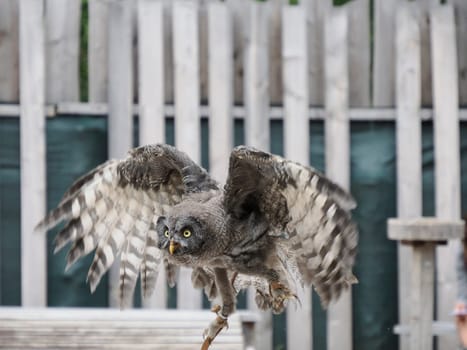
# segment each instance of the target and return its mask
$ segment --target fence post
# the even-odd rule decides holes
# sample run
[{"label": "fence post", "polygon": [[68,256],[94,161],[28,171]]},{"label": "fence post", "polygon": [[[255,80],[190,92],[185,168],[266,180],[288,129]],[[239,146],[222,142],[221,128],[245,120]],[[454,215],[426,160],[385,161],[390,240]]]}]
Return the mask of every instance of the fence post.
[{"label": "fence post", "polygon": [[[350,176],[350,136],[348,110],[349,87],[348,74],[348,13],[346,8],[333,8],[325,18],[325,107],[326,111],[325,128],[325,152],[326,174],[344,188],[349,190]],[[328,314],[327,342],[329,350],[337,350],[352,349],[352,316],[351,289],[341,294],[337,303],[329,305]]]},{"label": "fence post", "polygon": [[[436,216],[443,219],[457,219],[461,217],[460,188],[460,147],[459,143],[458,90],[456,36],[453,6],[447,5],[431,8],[431,42],[434,114],[435,180]],[[437,264],[437,276],[438,314],[440,320],[451,320],[450,314],[455,301],[455,253],[458,242],[450,242],[447,247],[440,247],[436,250],[438,255]],[[458,345],[455,335],[439,338],[439,350],[453,349]]]},{"label": "fence post", "polygon": [[[178,148],[188,154],[195,162],[199,163],[201,159],[200,138],[201,138],[199,105],[200,101],[199,51],[198,10],[198,2],[190,0],[185,1],[176,1],[173,6],[173,45],[175,88],[175,143]],[[181,267],[179,280],[177,284],[177,308],[201,309],[201,294],[199,290],[194,290],[191,283],[191,270]]]},{"label": "fence post", "polygon": [[[133,95],[133,86],[132,39],[133,13],[132,0],[111,0],[109,7],[109,25],[108,29],[109,47],[108,78],[109,76],[108,97],[109,105],[108,128],[108,146],[109,158],[122,158],[133,145],[133,113],[132,109]],[[109,305],[112,307],[119,307],[119,267],[120,262],[118,258],[109,271]]]},{"label": "fence post", "polygon": [[20,14],[20,104],[21,192],[21,297],[23,306],[45,306],[47,302],[46,281],[46,232],[34,233],[34,226],[45,216],[46,174],[45,121],[45,49],[44,4],[43,0],[20,0],[19,4]]},{"label": "fence post", "polygon": [[17,0],[4,0],[0,2],[0,32],[2,36],[2,39],[0,43],[0,60],[2,67],[0,70],[0,102],[17,102],[19,99],[19,68],[17,63],[19,58],[18,31],[19,26],[18,23],[19,18],[18,13],[19,5]]},{"label": "fence post", "polygon": [[[282,11],[282,58],[284,93],[283,99],[284,103],[284,151],[285,157],[299,162],[305,165],[309,164],[309,131],[308,108],[308,61],[306,13],[302,6],[283,6]],[[302,288],[298,286],[297,294],[301,305],[295,309],[291,304],[287,309],[287,349],[312,349],[312,306],[311,291],[309,287]]]}]

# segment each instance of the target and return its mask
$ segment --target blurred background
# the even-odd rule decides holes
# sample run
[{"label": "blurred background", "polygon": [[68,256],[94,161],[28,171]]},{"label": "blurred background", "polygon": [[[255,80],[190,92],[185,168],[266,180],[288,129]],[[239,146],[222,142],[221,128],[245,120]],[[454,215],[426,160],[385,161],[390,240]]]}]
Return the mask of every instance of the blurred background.
[{"label": "blurred background", "polygon": [[[1,0],[0,5],[0,306],[115,307],[115,271],[91,295],[85,279],[92,257],[88,256],[64,273],[66,251],[53,256],[52,242],[56,229],[45,237],[32,231],[46,210],[55,206],[68,186],[80,175],[109,158],[121,157],[134,145],[161,142],[177,145],[221,180],[226,178],[228,154],[234,145],[249,144],[313,166],[350,190],[359,204],[353,214],[361,232],[355,274],[360,282],[330,311],[323,310],[315,293],[305,291],[302,306],[281,315],[262,314],[258,323],[258,349],[296,349],[297,331],[308,334],[299,349],[409,349],[393,331],[394,325],[406,321],[411,302],[408,296],[410,251],[387,238],[386,225],[388,217],[434,216],[455,219],[467,210],[467,1],[463,0],[289,0],[196,0]],[[434,318],[450,322],[455,297],[454,242],[437,249]],[[184,274],[178,288],[167,289],[162,280],[152,300],[143,301],[136,292],[134,308],[209,308],[209,303],[198,291],[190,292],[189,275]],[[455,349],[455,334],[451,332],[435,343],[439,350]],[[252,308],[248,294],[239,295],[239,309]]]}]

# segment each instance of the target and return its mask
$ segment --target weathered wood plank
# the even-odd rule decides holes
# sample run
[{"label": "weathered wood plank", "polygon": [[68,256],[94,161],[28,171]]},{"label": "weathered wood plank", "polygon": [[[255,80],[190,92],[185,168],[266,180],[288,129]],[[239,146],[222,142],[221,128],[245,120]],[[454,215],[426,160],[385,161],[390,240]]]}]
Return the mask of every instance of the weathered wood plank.
[{"label": "weathered wood plank", "polygon": [[446,2],[453,4],[455,11],[455,17],[457,33],[458,70],[459,88],[459,101],[460,105],[465,106],[467,105],[467,2],[463,0],[449,0]]},{"label": "weathered wood plank", "polygon": [[108,98],[108,77],[108,70],[107,66],[108,62],[108,0],[89,0],[88,4],[89,18],[88,54],[88,99],[92,102],[106,102]]},{"label": "weathered wood plank", "polygon": [[23,306],[45,306],[47,301],[46,285],[47,281],[46,272],[46,236],[44,232],[34,233],[34,226],[45,216],[46,190],[46,164],[45,131],[45,52],[44,41],[45,37],[44,8],[44,2],[36,0],[20,0],[19,5],[20,16],[19,23],[20,47],[20,93],[21,107],[20,130],[21,134],[20,147],[21,191],[21,301]]},{"label": "weathered wood plank", "polygon": [[18,68],[19,54],[19,42],[18,32],[19,26],[18,24],[19,18],[18,8],[20,3],[16,0],[5,0],[0,2],[0,82],[0,102],[17,102],[19,99],[19,72]]},{"label": "weathered wood plank", "polygon": [[[421,104],[421,42],[419,24],[419,10],[416,4],[403,4],[399,5],[396,17],[396,59],[396,95],[397,113],[396,117],[397,189],[397,210],[398,216],[403,218],[418,217],[422,215],[422,156],[420,108]],[[398,243],[398,267],[399,320],[400,324],[409,324],[411,305],[410,292],[410,264],[412,260],[411,249]],[[399,339],[400,350],[409,350],[409,338],[402,335]]]},{"label": "weathered wood plank", "polygon": [[373,72],[373,106],[378,107],[386,107],[393,106],[395,101],[395,48],[394,44],[395,22],[395,15],[398,4],[403,0],[395,0],[391,1],[383,0],[374,0],[374,29]]},{"label": "weathered wood plank", "polygon": [[[331,9],[326,16],[324,29],[325,37],[325,107],[326,111],[325,128],[325,151],[326,174],[344,188],[348,190],[350,181],[350,136],[348,112],[349,94],[348,55],[348,13],[345,7]],[[352,349],[352,321],[351,290],[343,293],[338,301],[329,307],[328,312],[327,344],[329,350],[346,349]]]},{"label": "weathered wood plank", "polygon": [[[165,143],[164,84],[164,39],[163,4],[161,1],[149,0],[139,0],[137,9],[138,13],[138,20],[137,24],[138,32],[138,45],[139,103],[139,144]],[[165,308],[167,305],[167,289],[165,275],[165,269],[161,268],[157,280],[155,290],[151,297],[142,301],[144,307],[151,308]]]},{"label": "weathered wood plank", "polygon": [[[454,15],[454,11],[451,5],[435,7],[431,10],[431,44],[433,83],[433,93],[435,114],[434,121],[435,169],[435,196],[436,200],[435,207],[437,217],[445,219],[457,219],[461,217],[460,196],[460,160],[458,102],[458,88],[456,38]],[[440,321],[450,319],[450,313],[455,301],[455,288],[456,284],[455,271],[455,260],[457,244],[451,241],[447,247],[438,247],[437,252],[437,293],[438,299],[437,308]],[[454,336],[439,338],[439,350],[452,349],[456,347],[457,341]]]},{"label": "weathered wood plank", "polygon": [[50,103],[54,103],[62,101],[79,101],[79,68],[81,1],[79,0],[46,0],[46,53],[47,57],[46,64],[46,101]]},{"label": "weathered wood plank", "polygon": [[[197,1],[175,1],[173,9],[173,47],[175,82],[175,143],[178,148],[186,152],[194,161],[199,163],[201,158],[200,141],[200,114],[199,109],[200,91],[199,64],[198,5]],[[182,268],[177,287],[177,306],[181,308],[196,309],[201,307],[201,295],[199,290],[194,290],[191,283],[191,270]]]},{"label": "weathered wood plank", "polygon": [[[132,137],[133,133],[132,103],[133,97],[133,70],[132,33],[133,25],[132,21],[133,17],[133,4],[132,0],[111,0],[109,4],[108,36],[109,40],[108,46],[109,52],[108,59],[108,75],[109,79],[108,90],[109,109],[108,126],[108,142],[109,158],[122,158],[133,145],[133,141]],[[119,261],[117,261],[109,271],[109,305],[112,307],[119,307],[119,268],[118,270]]]},{"label": "weathered wood plank", "polygon": [[208,40],[209,82],[209,123],[210,131],[209,135],[210,153],[210,172],[215,179],[224,182],[227,177],[229,155],[233,146],[233,120],[232,116],[233,94],[233,44],[232,21],[230,13],[226,4],[216,3],[210,3],[208,7]]},{"label": "weathered wood plank", "polygon": [[[309,164],[309,123],[307,115],[308,107],[308,65],[307,32],[306,13],[303,6],[283,6],[282,11],[282,69],[284,88],[284,94],[283,98],[284,104],[284,156],[304,164]],[[312,349],[312,314],[311,289],[298,287],[297,294],[301,304],[299,308],[287,307],[287,348],[292,349]]]},{"label": "weathered wood plank", "polygon": [[[268,29],[267,4],[259,2],[250,2],[247,7],[245,17],[247,17],[246,30],[248,36],[246,39],[244,69],[245,69],[244,84],[245,126],[245,138],[246,144],[252,146],[265,150],[269,150],[270,146],[269,123],[269,82],[268,75],[269,69],[268,58]],[[257,349],[262,350],[268,350],[272,348],[272,317],[271,312],[263,312],[258,310],[261,315],[260,319],[257,324],[255,334],[255,344]],[[257,310],[255,300],[255,291],[251,289],[248,291],[247,302],[249,310]]]}]

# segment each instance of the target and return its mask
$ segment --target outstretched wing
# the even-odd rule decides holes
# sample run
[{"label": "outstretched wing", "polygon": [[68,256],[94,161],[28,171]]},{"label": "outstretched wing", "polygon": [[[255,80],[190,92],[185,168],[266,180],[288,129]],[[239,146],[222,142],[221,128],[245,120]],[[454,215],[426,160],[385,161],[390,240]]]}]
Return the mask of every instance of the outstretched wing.
[{"label": "outstretched wing", "polygon": [[252,211],[256,211],[265,217],[278,234],[286,232],[288,247],[295,257],[297,267],[303,281],[308,285],[312,284],[320,296],[325,307],[330,301],[338,298],[343,290],[356,280],[351,271],[355,258],[358,237],[357,226],[352,222],[350,211],[356,206],[352,196],[314,169],[249,147],[239,146],[231,152],[229,174],[225,188],[225,207],[228,213],[240,219],[248,217]]},{"label": "outstretched wing", "polygon": [[[168,145],[148,145],[131,150],[124,160],[109,160],[78,179],[68,190],[59,204],[38,225],[36,230],[46,230],[64,220],[68,222],[55,238],[55,252],[72,242],[67,258],[67,268],[80,258],[96,249],[94,259],[88,273],[88,281],[93,292],[103,275],[110,267],[118,254],[121,254],[120,276],[120,294],[122,306],[128,305],[131,301],[138,275],[141,274],[142,288],[145,295],[149,295],[154,289],[162,253],[156,247],[155,223],[158,217],[165,214],[170,207],[180,202],[185,193],[204,191],[218,188],[217,183],[210,178],[206,171],[195,163],[184,153]],[[166,266],[170,270],[169,283],[173,284],[176,273],[173,266]]]}]

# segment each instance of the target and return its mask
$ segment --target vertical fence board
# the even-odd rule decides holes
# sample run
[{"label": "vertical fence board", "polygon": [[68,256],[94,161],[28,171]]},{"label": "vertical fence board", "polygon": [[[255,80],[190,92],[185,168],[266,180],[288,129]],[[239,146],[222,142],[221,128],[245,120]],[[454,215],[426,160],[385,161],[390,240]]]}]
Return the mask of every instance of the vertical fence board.
[{"label": "vertical fence board", "polygon": [[232,22],[229,10],[226,4],[216,3],[210,3],[208,9],[208,36],[209,86],[209,126],[211,131],[209,134],[210,154],[210,172],[215,179],[224,182],[227,176],[229,155],[233,145],[233,123],[232,114],[233,92],[233,43]]},{"label": "vertical fence board", "polygon": [[0,102],[17,102],[19,99],[19,79],[18,62],[19,58],[18,23],[18,0],[4,0],[0,2],[0,89]]},{"label": "vertical fence board", "polygon": [[45,131],[45,58],[44,43],[45,35],[44,12],[44,4],[42,0],[20,0],[19,4],[20,16],[19,24],[20,36],[20,129],[21,136],[20,145],[21,189],[21,297],[23,306],[45,306],[47,301],[46,284],[46,236],[44,232],[34,233],[34,227],[45,215],[46,168]]},{"label": "vertical fence board", "polygon": [[[398,216],[402,218],[418,217],[422,215],[422,163],[420,105],[421,107],[421,45],[417,6],[402,3],[397,12],[396,21],[396,92],[397,114],[396,119],[397,189],[397,200]],[[410,271],[408,267],[411,263],[411,249],[399,243],[398,252],[399,323],[407,325],[410,318]],[[400,350],[409,350],[409,340],[407,336],[400,335]]]},{"label": "vertical fence board", "polygon": [[[328,13],[325,19],[325,108],[326,112],[325,127],[325,152],[326,174],[344,188],[348,190],[350,181],[350,143],[348,111],[349,88],[348,73],[348,13],[346,8],[335,8]],[[329,350],[335,350],[352,349],[352,323],[351,290],[343,293],[338,301],[329,307],[328,312],[327,344]]]},{"label": "vertical fence board", "polygon": [[309,62],[308,69],[309,103],[312,105],[324,105],[324,91],[323,87],[324,75],[323,61],[324,41],[324,23],[323,19],[325,14],[332,6],[332,1],[309,0],[304,3],[307,9],[308,57]]},{"label": "vertical fence board", "polygon": [[[108,45],[109,52],[108,71],[109,82],[108,87],[109,114],[108,123],[108,142],[109,158],[122,158],[133,145],[132,137],[133,133],[132,105],[133,99],[133,72],[132,31],[133,5],[132,0],[112,0],[109,4],[108,36],[109,40]],[[109,305],[112,307],[119,307],[119,275],[118,264],[114,264],[109,273]]]},{"label": "vertical fence board", "polygon": [[448,2],[453,4],[455,9],[457,36],[458,65],[459,93],[459,102],[461,106],[467,106],[467,1],[463,0],[449,0]]},{"label": "vertical fence board", "polygon": [[394,92],[395,83],[394,60],[395,60],[394,45],[395,22],[394,21],[396,9],[398,5],[403,0],[386,1],[388,0],[374,0],[374,35],[373,64],[373,106],[378,107],[386,107],[393,106],[395,97]]},{"label": "vertical fence board", "polygon": [[88,98],[90,102],[106,102],[108,97],[108,83],[107,79],[108,71],[107,67],[108,59],[108,0],[89,0],[88,4],[89,22],[88,49]]},{"label": "vertical fence board", "polygon": [[[309,160],[308,81],[307,25],[306,20],[306,13],[301,6],[284,6],[282,10],[282,56],[284,103],[284,151],[286,157],[307,165]],[[292,306],[287,308],[287,349],[312,349],[312,312],[311,289],[298,287],[297,293],[302,305],[296,309]]]},{"label": "vertical fence board", "polygon": [[[457,58],[454,13],[453,8],[450,4],[433,8],[431,12],[431,45],[433,78],[434,116],[435,173],[435,196],[436,200],[435,207],[437,216],[444,219],[457,219],[461,216],[460,207],[460,164],[458,98]],[[450,314],[455,301],[455,252],[458,242],[451,242],[445,247],[438,247],[437,252],[437,292],[438,300],[437,307],[439,319],[448,321],[452,318]],[[439,338],[439,350],[455,349],[457,342],[455,334]]]},{"label": "vertical fence board", "polygon": [[[139,94],[139,144],[165,143],[164,86],[164,41],[163,2],[155,0],[138,0],[138,20],[137,24],[138,32],[138,54]],[[147,299],[143,299],[143,306],[150,308],[165,308],[167,305],[167,291],[165,273],[165,269],[160,269],[153,295]]]},{"label": "vertical fence board", "polygon": [[366,107],[370,105],[371,58],[370,51],[370,2],[366,0],[355,0],[346,4],[349,17],[348,49],[349,71],[349,106],[354,107]]},{"label": "vertical fence board", "polygon": [[[246,144],[264,150],[269,150],[270,146],[269,125],[269,82],[268,75],[269,69],[268,58],[268,37],[267,4],[258,2],[249,2],[247,9],[247,14],[248,18],[246,27],[248,35],[246,39],[244,70],[245,68],[244,83],[245,123],[245,136]],[[266,312],[258,311],[260,314],[260,319],[255,328],[255,338],[256,348],[260,350],[268,350],[272,348],[272,317],[271,312]],[[253,310],[257,310],[255,300],[255,291],[251,288],[248,292],[248,307]]]},{"label": "vertical fence board", "polygon": [[47,81],[46,90],[46,101],[49,103],[55,103],[63,101],[79,101],[79,61],[80,39],[80,20],[81,0],[46,0],[46,77]]},{"label": "vertical fence board", "polygon": [[[201,134],[200,127],[200,115],[199,111],[200,91],[199,58],[198,11],[198,3],[194,1],[175,1],[173,9],[173,48],[175,75],[175,142],[178,148],[187,153],[195,162],[199,163],[201,158],[200,141]],[[182,267],[177,289],[177,304],[178,308],[193,309],[201,308],[201,294],[199,290],[193,289],[191,282],[191,270]]]}]

